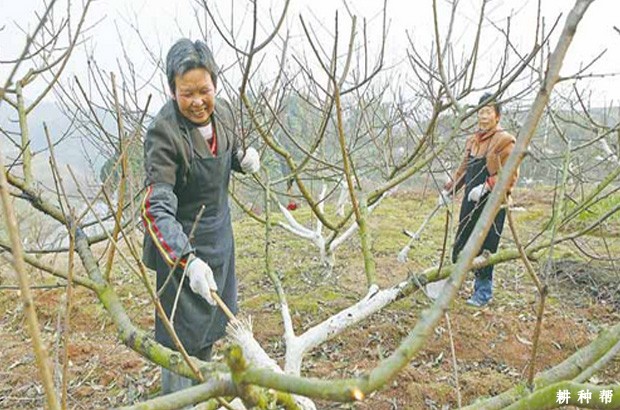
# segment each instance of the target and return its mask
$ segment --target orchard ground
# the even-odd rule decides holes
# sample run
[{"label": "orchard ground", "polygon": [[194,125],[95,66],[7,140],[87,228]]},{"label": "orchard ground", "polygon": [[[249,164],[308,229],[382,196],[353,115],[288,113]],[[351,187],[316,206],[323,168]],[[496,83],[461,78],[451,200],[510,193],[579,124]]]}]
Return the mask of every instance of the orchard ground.
[{"label": "orchard ground", "polygon": [[[501,393],[527,377],[537,305],[536,290],[519,259],[495,267],[495,297],[490,305],[480,310],[465,305],[474,283],[471,273],[448,314],[420,352],[395,379],[361,403],[347,404],[316,402],[320,409],[430,409],[459,408],[450,340],[452,336],[458,371],[458,385],[464,406],[477,399]],[[557,364],[594,339],[601,330],[620,320],[620,260],[620,215],[615,215],[589,237],[553,248],[553,265],[545,279],[550,288],[536,366],[538,372]],[[158,395],[159,369],[118,341],[114,327],[95,295],[86,289],[75,290],[69,351],[69,407],[75,409],[107,408],[131,404]],[[297,334],[356,302],[367,290],[357,236],[337,250],[334,269],[327,273],[320,264],[317,250],[312,244],[276,227],[272,233],[273,262],[285,288]],[[336,379],[363,375],[397,347],[431,302],[422,292],[416,292],[313,350],[304,360],[302,375]],[[437,213],[409,254],[409,262],[402,264],[395,258],[408,239],[401,230],[416,230],[436,202],[429,192],[398,192],[384,201],[371,216],[372,239],[380,287],[388,287],[406,279],[409,275],[439,263],[447,213]],[[234,222],[239,283],[240,316],[252,316],[254,335],[270,355],[282,363],[284,353],[282,322],[273,288],[264,268],[264,227],[246,216]],[[42,392],[17,290],[0,290],[0,408],[27,409],[43,407]],[[523,243],[534,236],[551,216],[553,189],[517,190],[514,216]],[[141,284],[126,266],[118,261],[111,278],[131,318],[143,329],[154,328],[154,310]],[[34,290],[39,321],[53,361],[57,360],[59,308],[64,302],[64,288]],[[616,359],[589,382],[594,383],[620,383],[620,357]],[[6,259],[2,263],[1,284],[6,287],[17,284]],[[595,219],[596,209],[563,228],[566,233]],[[56,284],[56,279],[34,271],[30,277],[33,284]],[[515,247],[507,225],[502,238],[501,250]],[[308,225],[311,221],[308,207],[302,207],[293,214]],[[44,258],[59,267],[66,266],[66,255]],[[216,360],[222,360],[226,339],[216,346]],[[539,273],[548,260],[545,254],[534,265]],[[456,221],[451,220],[450,244]],[[103,255],[104,245],[94,248]],[[458,205],[452,211],[458,217]]]}]

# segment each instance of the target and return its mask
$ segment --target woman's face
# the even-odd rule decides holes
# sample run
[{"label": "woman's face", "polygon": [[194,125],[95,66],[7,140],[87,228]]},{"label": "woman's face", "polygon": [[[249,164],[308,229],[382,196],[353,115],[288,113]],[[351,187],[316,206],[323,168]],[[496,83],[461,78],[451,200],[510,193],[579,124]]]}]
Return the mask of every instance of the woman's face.
[{"label": "woman's face", "polygon": [[488,105],[481,108],[477,113],[478,117],[478,125],[479,129],[483,131],[487,131],[492,129],[496,127],[499,121],[499,117],[495,109],[492,105]]},{"label": "woman's face", "polygon": [[215,101],[215,88],[210,75],[206,69],[202,68],[194,68],[181,75],[175,76],[175,82],[176,88],[173,97],[177,102],[180,111],[182,115],[195,124],[202,124],[206,122],[214,111]]}]

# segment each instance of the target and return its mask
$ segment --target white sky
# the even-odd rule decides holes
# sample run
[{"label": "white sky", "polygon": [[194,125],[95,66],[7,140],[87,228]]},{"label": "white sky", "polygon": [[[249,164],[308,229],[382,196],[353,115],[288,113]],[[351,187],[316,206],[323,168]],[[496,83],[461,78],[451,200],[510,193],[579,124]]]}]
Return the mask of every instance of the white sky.
[{"label": "white sky", "polygon": [[[127,48],[137,69],[147,73],[150,65],[145,59],[145,49],[130,25],[138,23],[145,42],[152,52],[165,54],[169,46],[180,36],[199,37],[194,9],[197,3],[193,0],[96,0],[91,7],[87,22],[88,26],[98,23],[90,30],[86,48],[93,51],[96,61],[106,69],[115,70],[115,60],[122,57],[120,37]],[[620,27],[620,15],[617,11],[618,0],[596,0],[587,13],[578,30],[562,70],[562,75],[569,75],[607,48],[607,53],[589,72],[604,74],[620,72],[620,33],[614,31],[613,26]],[[525,53],[531,47],[535,33],[537,1],[491,0],[487,8],[490,12],[484,27],[484,50],[481,54],[480,64],[482,72],[496,66],[504,41],[489,21],[505,27],[506,17],[512,14],[512,37]],[[387,62],[395,65],[405,59],[407,43],[405,31],[409,31],[421,51],[428,50],[432,43],[432,17],[431,0],[388,0],[388,20],[390,27],[387,42]],[[299,14],[316,30],[326,48],[330,48],[331,40],[325,33],[333,31],[335,9],[340,9],[341,32],[343,39],[348,33],[348,15],[341,0],[291,0],[291,8],[286,25],[294,39],[301,39]],[[0,0],[0,43],[0,60],[15,58],[24,44],[24,37],[17,27],[32,28],[36,22],[34,12],[41,9],[42,0]],[[453,40],[458,50],[469,50],[474,33],[480,0],[460,0]],[[370,47],[377,51],[383,0],[348,0],[350,10],[358,16],[359,35],[361,36],[362,18],[367,18]],[[593,91],[593,101],[597,104],[620,101],[620,79],[613,77],[580,81],[580,86],[589,86]],[[249,39],[248,30],[251,26],[251,15],[244,15],[244,10],[250,2],[245,0],[227,1],[208,1],[219,6],[226,21],[230,20],[228,9],[234,3],[237,32],[235,37],[242,46]],[[547,27],[561,12],[565,18],[574,2],[569,0],[541,0]],[[219,36],[214,36],[212,45],[221,66],[233,60]],[[263,21],[267,21],[271,4],[276,15],[281,8],[281,0],[258,0]],[[82,50],[74,55],[68,71],[79,76],[83,74],[85,58]],[[440,21],[444,26],[449,18],[445,0],[437,0],[440,5]],[[0,83],[4,83],[8,68],[0,66]],[[66,0],[58,0],[58,16],[66,7]],[[277,50],[265,50],[268,55],[277,56]],[[302,47],[293,41],[291,47]],[[557,32],[562,29],[563,17]],[[447,35],[442,29],[441,36]]]}]

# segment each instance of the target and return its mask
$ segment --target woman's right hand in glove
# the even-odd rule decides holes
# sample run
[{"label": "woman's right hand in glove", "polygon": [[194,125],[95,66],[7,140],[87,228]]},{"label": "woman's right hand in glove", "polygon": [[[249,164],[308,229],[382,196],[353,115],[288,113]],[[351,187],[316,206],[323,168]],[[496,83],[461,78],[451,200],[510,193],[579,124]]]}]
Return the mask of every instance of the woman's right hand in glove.
[{"label": "woman's right hand in glove", "polygon": [[189,278],[189,282],[191,290],[205,299],[210,305],[217,305],[210,291],[217,291],[217,287],[212,270],[206,262],[199,258],[194,256],[191,256],[186,268],[187,275]]}]

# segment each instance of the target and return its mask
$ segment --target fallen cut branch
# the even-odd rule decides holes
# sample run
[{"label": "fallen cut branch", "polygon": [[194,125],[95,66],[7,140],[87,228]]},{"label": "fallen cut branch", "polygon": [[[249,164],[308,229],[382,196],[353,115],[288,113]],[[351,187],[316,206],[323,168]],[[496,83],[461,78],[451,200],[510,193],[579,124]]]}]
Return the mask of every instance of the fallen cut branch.
[{"label": "fallen cut branch", "polygon": [[402,263],[405,263],[407,260],[408,254],[414,242],[418,240],[422,232],[425,228],[428,223],[433,217],[436,213],[443,205],[438,203],[433,210],[429,213],[418,229],[415,233],[405,230],[403,230],[403,233],[410,238],[409,242],[401,250],[398,255],[397,260]]}]

